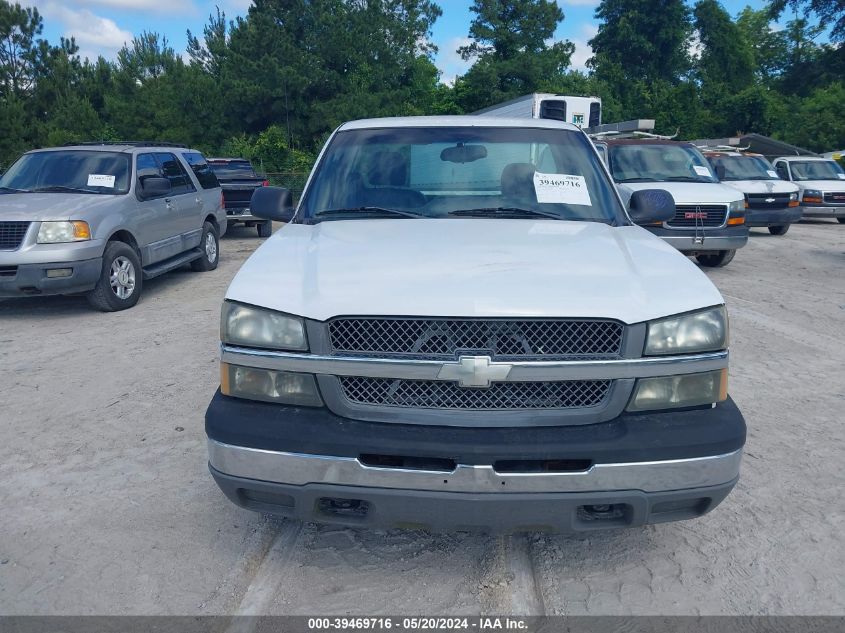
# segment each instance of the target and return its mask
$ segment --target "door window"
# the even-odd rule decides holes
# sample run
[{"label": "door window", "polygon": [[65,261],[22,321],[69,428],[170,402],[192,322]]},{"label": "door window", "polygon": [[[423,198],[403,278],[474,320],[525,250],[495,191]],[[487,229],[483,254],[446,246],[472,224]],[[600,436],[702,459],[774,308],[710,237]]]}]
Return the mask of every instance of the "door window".
[{"label": "door window", "polygon": [[160,165],[163,176],[171,181],[171,195],[178,195],[195,191],[193,184],[185,169],[173,153],[158,152],[156,157]]},{"label": "door window", "polygon": [[788,170],[786,164],[781,162],[777,164],[776,168],[778,175],[782,178],[786,180],[790,180]]},{"label": "door window", "polygon": [[220,186],[216,176],[207,162],[203,155],[198,152],[184,152],[183,156],[192,169],[199,183],[203,189],[212,189]]}]

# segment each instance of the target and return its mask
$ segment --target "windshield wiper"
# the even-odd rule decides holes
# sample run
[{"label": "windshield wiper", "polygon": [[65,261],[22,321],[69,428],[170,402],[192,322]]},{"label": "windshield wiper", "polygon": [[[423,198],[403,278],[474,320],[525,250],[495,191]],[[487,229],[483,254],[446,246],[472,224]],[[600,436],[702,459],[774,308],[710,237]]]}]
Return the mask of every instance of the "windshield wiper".
[{"label": "windshield wiper", "polygon": [[664,181],[670,182],[674,181],[683,182],[711,182],[710,180],[706,180],[702,177],[682,176],[671,176],[664,179]]},{"label": "windshield wiper", "polygon": [[632,178],[627,178],[615,181],[618,183],[639,182],[655,182],[654,178],[642,177],[630,177]]},{"label": "windshield wiper", "polygon": [[2,186],[1,188],[0,186],[0,191],[10,192],[15,193],[29,193],[30,191],[31,190],[24,189],[20,189],[9,187]]},{"label": "windshield wiper", "polygon": [[558,220],[564,219],[560,215],[553,213],[527,209],[512,207],[491,207],[489,208],[476,208],[457,210],[449,212],[449,215],[461,217],[487,217],[508,218],[510,219],[519,218],[543,217]]},{"label": "windshield wiper", "polygon": [[420,214],[412,212],[373,206],[362,206],[349,208],[331,209],[320,211],[314,214],[315,218],[335,215],[356,217],[379,218],[418,218],[422,217]]},{"label": "windshield wiper", "polygon": [[57,185],[51,185],[53,186],[42,187],[30,190],[28,191],[33,193],[50,192],[79,193],[93,193],[95,194],[100,193],[96,190]]}]

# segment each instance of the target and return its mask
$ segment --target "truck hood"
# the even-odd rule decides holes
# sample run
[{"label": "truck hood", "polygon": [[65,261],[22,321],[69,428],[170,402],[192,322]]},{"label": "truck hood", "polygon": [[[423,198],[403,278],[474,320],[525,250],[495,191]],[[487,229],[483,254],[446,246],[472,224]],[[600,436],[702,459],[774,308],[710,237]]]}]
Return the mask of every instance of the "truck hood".
[{"label": "truck hood", "polygon": [[40,193],[0,193],[0,221],[22,221],[75,220],[87,218],[95,208],[112,204],[117,200],[124,200],[126,196],[120,196],[93,194]]},{"label": "truck hood", "polygon": [[583,222],[461,218],[408,220],[400,219],[331,221],[314,225],[290,224],[278,231],[245,262],[228,289],[225,298],[322,321],[344,315],[487,317],[584,317],[607,318],[634,323],[723,303],[720,293],[696,266],[672,247],[638,226],[613,227],[599,223]]},{"label": "truck hood", "polygon": [[796,184],[803,190],[809,189],[814,190],[820,190],[823,192],[841,192],[845,191],[845,180],[808,180],[806,181],[796,181]]},{"label": "truck hood", "polygon": [[730,181],[723,181],[725,185],[734,188],[743,193],[757,194],[776,193],[797,193],[798,187],[791,182],[780,180],[732,180]]},{"label": "truck hood", "polygon": [[680,182],[645,182],[641,183],[626,183],[617,185],[620,192],[626,202],[634,191],[649,189],[662,189],[668,191],[675,200],[676,204],[728,204],[735,201],[743,200],[743,196],[735,189],[720,183]]}]

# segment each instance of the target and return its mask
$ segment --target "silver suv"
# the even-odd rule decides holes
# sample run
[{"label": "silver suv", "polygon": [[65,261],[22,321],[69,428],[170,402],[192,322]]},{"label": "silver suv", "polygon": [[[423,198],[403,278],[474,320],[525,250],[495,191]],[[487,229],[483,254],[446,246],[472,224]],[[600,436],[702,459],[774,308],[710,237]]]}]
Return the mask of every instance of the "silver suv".
[{"label": "silver suv", "polygon": [[219,255],[219,238],[227,229],[220,185],[201,153],[182,146],[159,143],[96,143],[37,150],[23,154],[0,179],[0,297],[85,293],[93,307],[107,312],[130,308],[138,302],[144,281],[189,263],[196,272],[216,269]]}]

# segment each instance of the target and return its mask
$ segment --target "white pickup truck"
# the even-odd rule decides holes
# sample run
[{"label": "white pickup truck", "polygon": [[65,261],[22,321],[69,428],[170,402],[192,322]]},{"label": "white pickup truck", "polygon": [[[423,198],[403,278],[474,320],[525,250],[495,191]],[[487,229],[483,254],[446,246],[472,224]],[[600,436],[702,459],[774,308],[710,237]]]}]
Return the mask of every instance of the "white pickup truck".
[{"label": "white pickup truck", "polygon": [[241,507],[307,520],[362,526],[394,526],[445,529],[582,531],[695,518],[718,506],[737,482],[746,429],[743,417],[727,393],[728,323],[723,297],[703,273],[673,247],[637,225],[674,217],[672,196],[661,190],[634,191],[627,210],[587,136],[573,125],[552,121],[469,116],[377,119],[344,123],[326,143],[294,213],[289,191],[272,187],[257,188],[250,205],[255,216],[289,222],[249,257],[228,288],[222,310],[221,385],[206,413],[210,472],[224,493]]}]

